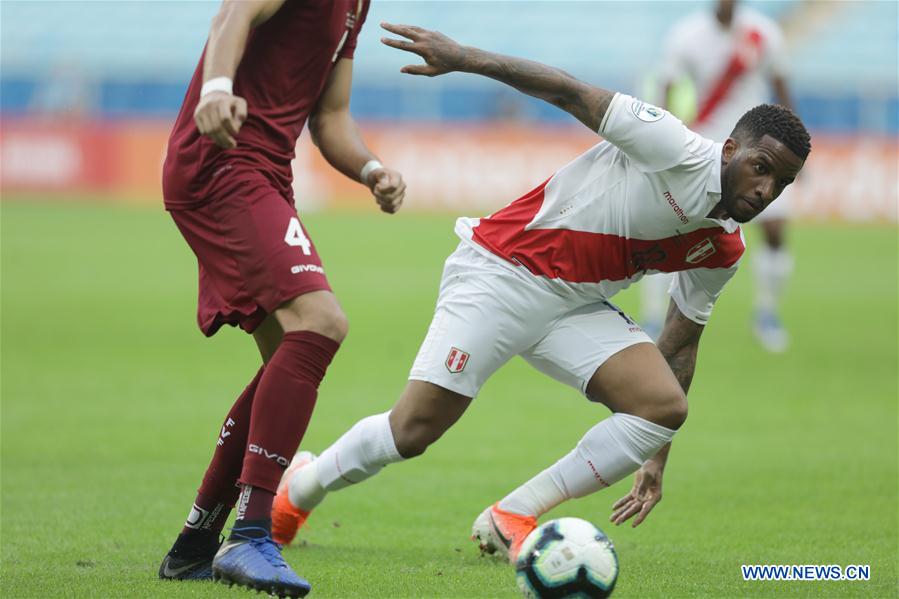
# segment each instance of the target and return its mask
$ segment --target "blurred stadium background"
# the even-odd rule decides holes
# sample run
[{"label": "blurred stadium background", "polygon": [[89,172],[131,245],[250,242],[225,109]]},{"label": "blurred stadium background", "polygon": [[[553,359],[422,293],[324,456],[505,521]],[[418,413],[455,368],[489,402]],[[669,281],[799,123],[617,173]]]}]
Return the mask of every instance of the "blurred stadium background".
[{"label": "blurred stadium background", "polygon": [[[0,1],[0,248],[2,255],[2,471],[0,596],[241,597],[243,590],[154,583],[155,568],[186,514],[225,407],[255,370],[256,352],[242,333],[228,330],[207,342],[194,327],[196,262],[162,209],[159,184],[165,142],[219,2],[212,1]],[[813,154],[792,194],[798,222],[789,235],[798,265],[783,305],[794,346],[777,358],[763,352],[751,338],[751,268],[742,268],[723,297],[703,339],[688,419],[666,475],[666,500],[640,529],[610,529],[623,563],[618,596],[897,596],[897,383],[897,137],[899,133],[897,1],[789,1],[747,2],[781,21],[787,33],[797,108],[813,132]],[[379,44],[381,19],[438,29],[466,43],[551,63],[599,85],[657,99],[654,77],[666,29],[681,15],[710,8],[710,2],[395,2],[374,0],[355,59],[353,110],[374,150],[409,180],[406,208],[394,218],[377,213],[364,190],[336,176],[303,135],[295,165],[298,204],[352,325],[351,335],[330,370],[304,447],[319,451],[358,418],[390,408],[431,318],[442,260],[454,247],[453,216],[482,214],[509,202],[595,142],[595,137],[562,112],[485,80],[457,74],[430,80],[399,75],[408,58]],[[516,597],[512,569],[480,560],[466,538],[472,518],[486,505],[569,449],[605,411],[515,361],[492,378],[469,414],[424,459],[387,471],[361,490],[337,494],[318,510],[301,546],[285,553],[316,585],[316,597]],[[743,583],[739,564],[871,564],[870,583]],[[552,516],[577,515],[602,524],[626,484],[561,507]],[[637,306],[629,290],[620,304],[629,310]],[[759,233],[748,226],[750,253]]]},{"label": "blurred stadium background", "polygon": [[[565,162],[593,140],[567,114],[481,78],[457,75],[430,80],[399,76],[398,69],[407,59],[379,43],[378,21],[407,22],[442,30],[463,42],[538,60],[566,69],[584,80],[646,98],[658,96],[652,78],[667,27],[681,15],[710,6],[707,2],[373,2],[355,62],[353,110],[381,155],[406,174],[410,184],[409,209],[488,210],[501,206]],[[205,39],[217,2],[3,1],[2,134],[3,191],[84,192],[108,194],[116,199],[159,200],[159,168],[166,138]],[[799,112],[815,134],[814,155],[794,193],[797,216],[804,218],[894,222],[896,218],[896,136],[899,131],[897,84],[897,3],[889,0],[853,2],[784,0],[749,3],[783,23],[793,67],[792,84]],[[299,207],[366,202],[366,193],[328,170],[304,137],[296,164]]]}]

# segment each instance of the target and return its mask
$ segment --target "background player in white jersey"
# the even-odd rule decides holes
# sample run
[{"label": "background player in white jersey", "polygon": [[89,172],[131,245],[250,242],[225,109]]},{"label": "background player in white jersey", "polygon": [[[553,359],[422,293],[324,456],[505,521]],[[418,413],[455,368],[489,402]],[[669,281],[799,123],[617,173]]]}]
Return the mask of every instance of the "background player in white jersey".
[{"label": "background player in white jersey", "polygon": [[[660,499],[662,474],[673,435],[687,417],[686,392],[693,376],[700,335],[722,288],[734,273],[744,248],[738,224],[752,219],[778,196],[799,172],[810,149],[809,136],[800,120],[785,107],[759,105],[741,118],[731,136],[722,144],[700,137],[667,112],[626,95],[592,87],[559,70],[536,63],[461,46],[441,34],[414,27],[381,24],[407,40],[384,38],[384,44],[423,56],[427,64],[406,66],[401,72],[431,76],[457,71],[485,75],[563,108],[606,139],[577,158],[537,188],[486,219],[458,219],[459,248],[446,261],[435,316],[410,373],[410,381],[392,411],[362,419],[317,458],[299,453],[282,480],[272,513],[274,539],[286,544],[325,494],[372,477],[386,465],[419,455],[459,419],[488,377],[516,354],[539,370],[604,404],[614,413],[585,433],[575,449],[482,513],[472,530],[483,551],[504,553],[512,560],[539,516],[565,500],[595,492],[638,470],[633,489],[616,504],[612,518],[618,524],[634,516],[638,525]],[[657,347],[636,324],[607,300],[646,272],[677,272],[668,317]]]},{"label": "background player in white jersey", "polygon": [[[772,90],[777,103],[792,109],[793,105],[788,87],[783,35],[777,23],[751,8],[737,5],[736,0],[720,0],[710,9],[693,14],[676,23],[668,35],[661,74],[664,87],[664,99],[667,109],[675,84],[687,77],[695,88],[697,100],[696,117],[690,128],[712,140],[723,141],[730,133],[734,124],[746,110],[767,101]],[[754,331],[762,345],[769,351],[782,352],[787,348],[788,336],[779,318],[778,303],[780,295],[792,271],[793,260],[785,244],[785,229],[789,212],[788,196],[778,200],[758,217],[764,236],[764,246],[751,250],[756,282]],[[663,275],[647,278],[642,287],[642,318],[648,332],[656,332],[661,328],[666,306],[664,290],[670,283],[670,278]]]}]

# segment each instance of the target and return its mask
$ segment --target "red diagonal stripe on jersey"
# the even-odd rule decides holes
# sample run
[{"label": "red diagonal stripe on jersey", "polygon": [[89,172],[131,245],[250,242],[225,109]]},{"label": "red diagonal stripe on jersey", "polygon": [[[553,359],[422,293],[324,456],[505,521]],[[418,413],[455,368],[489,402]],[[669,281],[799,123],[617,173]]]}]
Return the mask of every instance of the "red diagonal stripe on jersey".
[{"label": "red diagonal stripe on jersey", "polygon": [[693,124],[695,126],[706,122],[731,91],[735,82],[753,65],[749,63],[746,55],[749,54],[749,59],[757,62],[762,42],[762,37],[759,31],[751,28],[747,33],[743,42],[746,45],[737,47],[726,68],[714,85],[710,89],[709,94],[699,105],[697,116]]},{"label": "red diagonal stripe on jersey", "polygon": [[[495,254],[511,262],[520,264],[535,274],[575,283],[594,283],[627,279],[644,270],[674,272],[696,268],[726,268],[736,263],[745,249],[739,229],[730,234],[720,227],[704,228],[680,235],[654,240],[629,239],[618,235],[559,229],[524,229],[538,212],[544,197],[545,183],[488,218],[482,219],[473,230],[473,240]],[[715,250],[692,251],[707,240]],[[687,262],[688,254],[694,262]]]}]

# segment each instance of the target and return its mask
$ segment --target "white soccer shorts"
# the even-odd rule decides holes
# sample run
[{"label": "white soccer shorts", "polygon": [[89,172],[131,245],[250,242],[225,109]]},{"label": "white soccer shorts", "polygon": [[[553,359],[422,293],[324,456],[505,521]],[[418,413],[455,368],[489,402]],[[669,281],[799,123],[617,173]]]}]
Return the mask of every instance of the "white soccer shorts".
[{"label": "white soccer shorts", "polygon": [[463,242],[446,261],[434,317],[411,370],[409,379],[429,382],[468,397],[474,397],[489,377],[512,357],[519,355],[541,372],[584,393],[588,382],[600,365],[617,352],[637,343],[652,343],[651,339],[625,314],[608,302],[585,303],[582,297],[560,295],[523,268],[488,258]]}]

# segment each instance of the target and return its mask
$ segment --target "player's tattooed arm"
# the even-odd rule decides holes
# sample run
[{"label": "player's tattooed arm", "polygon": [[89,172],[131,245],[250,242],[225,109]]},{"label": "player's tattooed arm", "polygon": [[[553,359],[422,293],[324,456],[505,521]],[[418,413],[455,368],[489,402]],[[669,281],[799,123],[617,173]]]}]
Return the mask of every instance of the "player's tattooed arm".
[{"label": "player's tattooed arm", "polygon": [[388,46],[417,54],[425,60],[425,65],[408,65],[400,69],[402,73],[429,76],[435,76],[455,71],[479,74],[509,85],[524,93],[544,100],[570,113],[593,131],[597,131],[614,96],[613,92],[586,84],[562,70],[529,60],[497,54],[471,47],[463,46],[443,34],[414,26],[380,23],[383,29],[408,39],[382,38],[382,43]]},{"label": "player's tattooed arm", "polygon": [[[252,3],[241,0],[224,0],[218,13],[213,18],[203,62],[203,83],[223,77],[233,79],[243,54],[250,29],[271,18],[283,4],[285,0],[258,0]],[[221,90],[208,92],[200,98],[194,113],[194,119],[200,133],[209,137],[220,147],[227,149],[236,147],[238,133],[247,116],[247,105],[244,99],[226,91]]]},{"label": "player's tattooed arm", "polygon": [[669,307],[664,328],[658,340],[657,345],[684,391],[684,394],[688,392],[695,370],[699,341],[705,326],[694,322],[682,314],[675,303],[671,301]]},{"label": "player's tattooed arm", "polygon": [[[664,328],[657,345],[684,391],[688,392],[694,374],[699,341],[704,327],[685,317],[672,300],[669,307]],[[609,520],[617,526],[633,518],[631,526],[636,527],[642,523],[662,497],[662,480],[671,444],[667,443],[656,455],[645,462],[635,475],[633,486],[629,493],[620,499],[612,506],[613,512]]]}]

